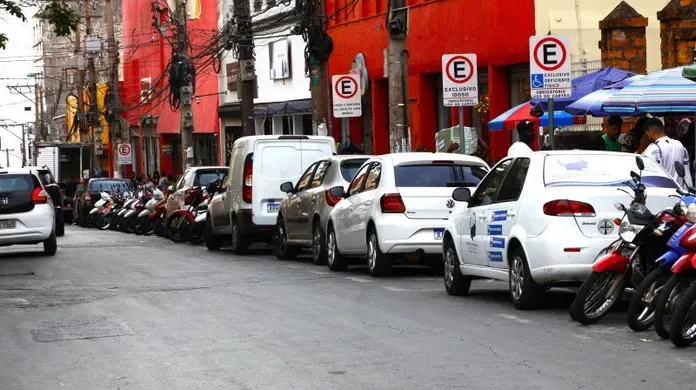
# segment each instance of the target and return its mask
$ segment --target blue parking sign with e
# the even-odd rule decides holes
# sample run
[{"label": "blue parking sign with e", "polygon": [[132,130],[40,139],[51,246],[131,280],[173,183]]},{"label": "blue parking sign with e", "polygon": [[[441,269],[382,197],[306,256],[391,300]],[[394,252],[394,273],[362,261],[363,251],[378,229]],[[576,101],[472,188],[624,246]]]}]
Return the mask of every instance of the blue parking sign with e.
[{"label": "blue parking sign with e", "polygon": [[531,83],[532,88],[544,88],[544,75],[542,74],[532,74],[531,77]]}]

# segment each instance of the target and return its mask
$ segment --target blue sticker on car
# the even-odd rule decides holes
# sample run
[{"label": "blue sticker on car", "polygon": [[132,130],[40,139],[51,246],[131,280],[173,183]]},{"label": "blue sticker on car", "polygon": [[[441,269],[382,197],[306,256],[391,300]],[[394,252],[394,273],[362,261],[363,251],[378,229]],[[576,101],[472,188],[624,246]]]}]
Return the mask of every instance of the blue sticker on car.
[{"label": "blue sticker on car", "polygon": [[505,238],[503,237],[491,237],[490,240],[490,247],[493,248],[497,248],[504,249],[505,247]]},{"label": "blue sticker on car", "polygon": [[503,260],[503,253],[501,252],[488,252],[488,261],[493,262],[502,262]]},{"label": "blue sticker on car", "polygon": [[493,236],[498,235],[502,235],[502,225],[488,225],[488,235]]},{"label": "blue sticker on car", "polygon": [[493,212],[491,220],[495,222],[499,221],[503,221],[507,220],[507,210],[497,210]]}]

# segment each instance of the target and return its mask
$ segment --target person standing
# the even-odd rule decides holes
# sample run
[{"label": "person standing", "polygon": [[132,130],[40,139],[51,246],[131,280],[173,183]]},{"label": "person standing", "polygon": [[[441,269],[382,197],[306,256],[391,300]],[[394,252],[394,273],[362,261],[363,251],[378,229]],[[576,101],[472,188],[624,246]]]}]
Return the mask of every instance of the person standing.
[{"label": "person standing", "polygon": [[79,210],[82,207],[81,200],[86,191],[86,181],[84,178],[80,178],[79,182],[76,187],[73,200],[73,220],[72,225],[76,225],[79,217]]},{"label": "person standing", "polygon": [[[648,145],[643,154],[656,162],[672,176],[681,186],[690,185],[693,183],[691,173],[689,155],[686,149],[680,141],[670,138],[665,134],[664,125],[660,119],[652,118],[646,122],[645,127],[646,136],[650,139],[651,143]],[[678,161],[683,163],[685,170],[685,174],[684,178],[678,177],[674,164]]]},{"label": "person standing", "polygon": [[167,188],[169,184],[169,181],[167,176],[165,172],[161,172],[161,177],[158,183],[157,184],[159,189],[164,192]]},{"label": "person standing", "polygon": [[517,124],[516,128],[518,135],[518,141],[512,144],[508,151],[508,156],[527,155],[533,152],[532,148],[533,144],[534,134],[534,129],[532,123],[528,120],[523,120]]},{"label": "person standing", "polygon": [[622,124],[623,126],[622,118],[618,116],[611,116],[608,120],[605,125],[605,134],[601,136],[604,141],[606,151],[621,152],[623,148],[618,140],[622,132]]}]

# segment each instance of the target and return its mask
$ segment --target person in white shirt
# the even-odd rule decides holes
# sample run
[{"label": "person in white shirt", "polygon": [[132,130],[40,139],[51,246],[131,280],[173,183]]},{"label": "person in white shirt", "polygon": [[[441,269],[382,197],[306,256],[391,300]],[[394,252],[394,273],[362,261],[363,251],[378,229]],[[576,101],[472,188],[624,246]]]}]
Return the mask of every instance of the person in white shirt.
[{"label": "person in white shirt", "polygon": [[[664,126],[661,120],[657,118],[651,118],[646,122],[645,127],[646,134],[651,142],[644,151],[643,154],[656,162],[666,170],[681,186],[692,185],[692,177],[691,173],[689,155],[686,149],[680,141],[668,137],[665,133]],[[676,161],[682,162],[686,173],[683,179],[678,176],[674,165]]]},{"label": "person in white shirt", "polygon": [[518,133],[519,140],[513,144],[508,150],[508,156],[510,157],[528,155],[534,152],[531,147],[533,142],[534,136],[534,131],[532,123],[528,120],[523,120],[517,124],[516,129]]}]

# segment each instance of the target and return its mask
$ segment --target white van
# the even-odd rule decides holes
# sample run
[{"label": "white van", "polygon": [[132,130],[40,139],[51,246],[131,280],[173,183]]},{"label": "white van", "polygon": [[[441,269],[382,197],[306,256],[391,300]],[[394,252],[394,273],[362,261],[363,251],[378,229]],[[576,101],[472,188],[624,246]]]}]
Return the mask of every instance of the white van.
[{"label": "white van", "polygon": [[208,209],[208,217],[207,246],[209,250],[219,250],[223,242],[229,240],[231,249],[237,254],[244,253],[251,242],[261,242],[270,240],[281,202],[286,196],[280,189],[281,184],[288,181],[296,182],[305,170],[316,160],[326,156],[336,154],[336,142],[332,137],[299,135],[287,136],[249,136],[235,140],[227,177],[222,187],[213,199]]}]

